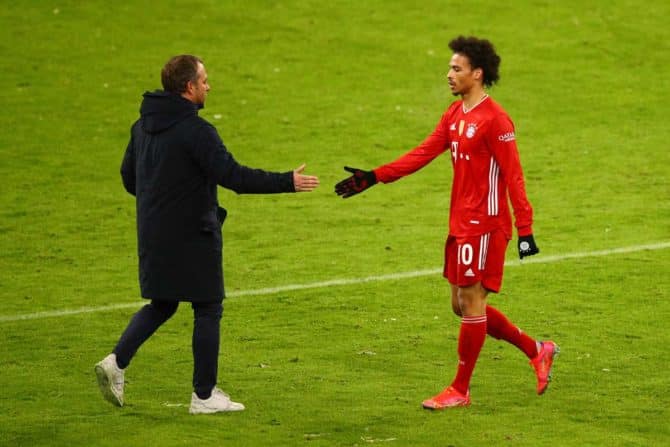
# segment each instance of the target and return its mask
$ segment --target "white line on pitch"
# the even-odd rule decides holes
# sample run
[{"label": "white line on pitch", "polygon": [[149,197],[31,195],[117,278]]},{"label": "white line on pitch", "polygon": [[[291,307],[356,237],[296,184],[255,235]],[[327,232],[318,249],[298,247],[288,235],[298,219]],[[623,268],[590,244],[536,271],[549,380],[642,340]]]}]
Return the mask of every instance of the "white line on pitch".
[{"label": "white line on pitch", "polygon": [[[336,279],[313,283],[288,285],[269,288],[254,289],[227,293],[226,297],[252,296],[269,295],[281,292],[351,285],[372,282],[376,282],[411,278],[438,274],[442,272],[441,268],[430,269],[364,277],[360,278]],[[565,260],[639,252],[647,250],[659,250],[670,248],[670,241],[657,243],[586,252],[579,252],[560,255],[534,257],[523,261],[509,261],[504,264],[510,267],[526,264],[542,264],[559,262]],[[130,303],[112,305],[48,311],[25,314],[0,316],[0,323],[7,322],[73,315],[131,308],[136,308],[148,301],[143,300]]]}]

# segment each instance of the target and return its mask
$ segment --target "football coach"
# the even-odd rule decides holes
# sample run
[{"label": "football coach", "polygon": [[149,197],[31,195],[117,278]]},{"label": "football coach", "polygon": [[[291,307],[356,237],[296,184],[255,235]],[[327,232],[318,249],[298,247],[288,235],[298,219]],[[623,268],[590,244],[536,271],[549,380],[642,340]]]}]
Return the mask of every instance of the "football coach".
[{"label": "football coach", "polygon": [[191,55],[179,55],[170,59],[161,71],[163,90],[144,93],[139,118],[132,126],[130,139],[120,168],[124,188],[136,198],[136,215],[141,297],[152,300],[133,316],[112,352],[95,366],[98,383],[105,399],[120,407],[124,401],[124,372],[139,347],[164,323],[175,313],[180,302],[190,302],[194,313],[192,348],[194,364],[190,414],[244,410],[244,405],[232,401],[217,385],[220,325],[223,309],[224,287],[222,263],[222,235],[221,228],[227,212],[218,205],[217,185],[241,193],[280,193],[313,191],[320,183],[317,177],[303,174],[305,164],[292,171],[281,173],[249,168],[238,163],[224,145],[214,126],[198,116],[210,89],[203,60]]}]

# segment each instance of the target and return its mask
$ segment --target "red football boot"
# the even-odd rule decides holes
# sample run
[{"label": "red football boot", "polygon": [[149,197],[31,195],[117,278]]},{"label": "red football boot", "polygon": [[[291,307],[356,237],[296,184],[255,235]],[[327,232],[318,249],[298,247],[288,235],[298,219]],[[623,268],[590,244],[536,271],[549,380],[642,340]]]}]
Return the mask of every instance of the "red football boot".
[{"label": "red football boot", "polygon": [[559,347],[554,341],[543,341],[541,345],[540,351],[534,359],[529,362],[534,368],[537,376],[537,394],[540,395],[545,392],[551,379],[551,370],[554,358],[560,351]]},{"label": "red football boot", "polygon": [[471,402],[469,392],[465,395],[460,392],[451,386],[449,386],[439,394],[433,397],[423,401],[422,405],[424,409],[439,410],[452,407],[460,407],[469,406]]}]

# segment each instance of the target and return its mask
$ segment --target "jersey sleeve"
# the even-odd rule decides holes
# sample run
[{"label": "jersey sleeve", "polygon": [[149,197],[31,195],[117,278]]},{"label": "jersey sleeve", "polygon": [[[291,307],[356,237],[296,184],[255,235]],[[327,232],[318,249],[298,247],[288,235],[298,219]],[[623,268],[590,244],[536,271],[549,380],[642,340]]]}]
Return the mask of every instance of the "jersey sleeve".
[{"label": "jersey sleeve", "polygon": [[525,190],[525,183],[515,138],[515,133],[513,124],[509,117],[501,114],[495,117],[491,124],[491,130],[487,135],[487,142],[500,168],[507,187],[515,218],[515,224],[519,236],[524,236],[532,234],[533,211]]},{"label": "jersey sleeve", "polygon": [[446,117],[448,113],[445,113],[435,129],[420,145],[411,150],[392,162],[381,166],[373,170],[378,181],[385,183],[390,183],[415,172],[425,166],[447,149],[449,145],[449,135]]}]

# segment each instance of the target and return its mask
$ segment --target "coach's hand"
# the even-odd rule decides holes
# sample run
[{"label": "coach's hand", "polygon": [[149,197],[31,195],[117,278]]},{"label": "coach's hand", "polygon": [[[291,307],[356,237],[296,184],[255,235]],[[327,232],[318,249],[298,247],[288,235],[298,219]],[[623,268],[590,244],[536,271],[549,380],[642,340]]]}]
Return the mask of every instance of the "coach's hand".
[{"label": "coach's hand", "polygon": [[527,256],[535,255],[535,254],[539,253],[539,249],[535,243],[534,238],[532,234],[528,235],[519,237],[518,242],[518,248],[520,260]]},{"label": "coach's hand", "polygon": [[295,192],[310,192],[319,186],[319,180],[317,176],[307,175],[303,174],[306,166],[307,165],[303,164],[297,168],[293,172],[293,180],[294,188]]},{"label": "coach's hand", "polygon": [[343,198],[347,198],[366,190],[378,182],[373,171],[365,171],[360,169],[348,167],[344,167],[345,170],[353,174],[349,177],[341,181],[335,185],[335,192]]}]

